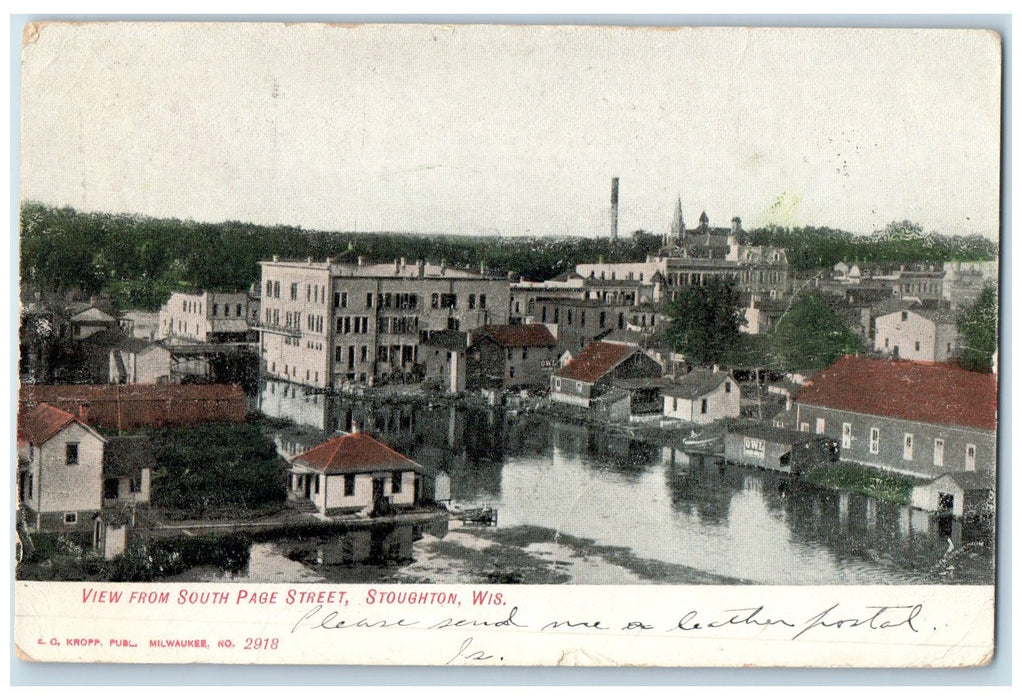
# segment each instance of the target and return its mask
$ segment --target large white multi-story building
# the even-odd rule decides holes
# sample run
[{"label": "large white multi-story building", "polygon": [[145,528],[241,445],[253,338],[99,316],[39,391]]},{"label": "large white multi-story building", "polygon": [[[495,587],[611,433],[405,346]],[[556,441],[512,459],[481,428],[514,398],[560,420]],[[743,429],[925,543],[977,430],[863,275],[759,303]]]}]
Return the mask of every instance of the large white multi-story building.
[{"label": "large white multi-story building", "polygon": [[249,332],[251,325],[258,319],[259,299],[248,292],[223,292],[203,291],[194,293],[174,292],[159,313],[159,337],[173,341],[208,343],[227,342],[243,342],[250,339]]},{"label": "large white multi-story building", "polygon": [[482,270],[469,271],[418,261],[398,260],[391,264],[342,263],[331,261],[282,261],[276,258],[261,263],[260,353],[266,375],[318,388],[337,388],[348,382],[367,382],[395,376],[413,375],[420,369],[419,346],[431,331],[464,330],[509,322],[509,280]]}]

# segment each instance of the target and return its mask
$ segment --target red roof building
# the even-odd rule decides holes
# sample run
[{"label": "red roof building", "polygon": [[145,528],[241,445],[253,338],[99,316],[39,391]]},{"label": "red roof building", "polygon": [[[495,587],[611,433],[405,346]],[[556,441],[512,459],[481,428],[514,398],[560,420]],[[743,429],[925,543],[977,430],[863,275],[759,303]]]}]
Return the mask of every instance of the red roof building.
[{"label": "red roof building", "polygon": [[25,521],[33,529],[56,530],[90,528],[91,518],[102,509],[102,476],[105,439],[73,414],[45,403],[21,409],[18,418],[17,504],[24,511]]},{"label": "red roof building", "polygon": [[996,467],[997,417],[997,375],[965,371],[955,365],[885,360],[846,356],[827,369],[813,376],[798,394],[795,405],[796,427],[802,431],[826,435],[840,441],[842,459],[929,479],[948,472],[977,472],[992,483]]},{"label": "red roof building", "polygon": [[557,354],[557,341],[549,329],[541,324],[509,324],[484,326],[473,333],[473,339],[466,356],[466,385],[469,390],[500,390],[516,388],[543,389],[548,385],[550,375],[556,366]]},{"label": "red roof building", "polygon": [[423,486],[421,466],[365,433],[355,432],[329,440],[293,458],[288,480],[289,496],[294,500],[309,504],[321,515],[328,516],[357,513],[363,515],[387,513],[397,508],[410,508],[418,502]]},{"label": "red roof building", "polygon": [[393,470],[400,469],[417,469],[419,465],[364,432],[354,432],[327,441],[295,457],[292,463],[311,468],[326,474],[338,474]]},{"label": "red roof building", "polygon": [[661,378],[663,372],[661,365],[637,347],[620,343],[598,341],[589,344],[565,366],[555,371],[551,377],[550,394],[552,401],[589,408],[592,401],[609,392],[614,381]]},{"label": "red roof building", "polygon": [[591,343],[565,366],[553,373],[555,377],[592,383],[597,381],[619,364],[639,350],[635,346],[599,341]]},{"label": "red roof building", "polygon": [[242,387],[231,385],[23,385],[20,392],[20,411],[25,411],[43,403],[47,403],[73,415],[92,426],[112,430],[135,430],[149,427],[194,425],[225,422],[240,422],[245,420],[247,410],[246,399]]},{"label": "red roof building", "polygon": [[536,347],[552,347],[556,345],[556,340],[548,328],[542,324],[511,324],[485,326],[478,331],[479,336],[486,335],[492,338],[501,346],[507,348]]},{"label": "red roof building", "polygon": [[74,415],[48,404],[40,404],[26,410],[18,416],[17,435],[19,444],[40,446],[69,424],[77,420]]},{"label": "red roof building", "polygon": [[829,368],[815,375],[798,394],[797,401],[803,405],[811,405],[936,424],[963,426],[994,431],[997,425],[997,375],[966,371],[956,365],[884,360],[861,357],[845,356]]}]

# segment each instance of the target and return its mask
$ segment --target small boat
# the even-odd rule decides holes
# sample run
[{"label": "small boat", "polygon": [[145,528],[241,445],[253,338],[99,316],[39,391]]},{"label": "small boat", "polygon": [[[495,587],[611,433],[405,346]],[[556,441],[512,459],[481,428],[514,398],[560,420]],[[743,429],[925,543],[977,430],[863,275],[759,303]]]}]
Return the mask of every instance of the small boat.
[{"label": "small boat", "polygon": [[452,511],[451,516],[457,520],[461,520],[464,525],[470,523],[488,525],[496,525],[497,519],[497,511],[489,506],[461,511]]},{"label": "small boat", "polygon": [[718,453],[723,447],[724,434],[720,433],[700,433],[693,430],[689,436],[682,439],[682,445],[690,451],[694,451],[706,453]]}]

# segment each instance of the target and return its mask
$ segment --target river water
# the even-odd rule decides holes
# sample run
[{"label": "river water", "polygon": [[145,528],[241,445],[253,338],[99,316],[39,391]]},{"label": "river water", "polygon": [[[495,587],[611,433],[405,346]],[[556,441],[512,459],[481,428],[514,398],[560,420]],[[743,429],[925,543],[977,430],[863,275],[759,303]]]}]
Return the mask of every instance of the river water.
[{"label": "river water", "polygon": [[[509,416],[500,411],[420,405],[380,405],[300,393],[291,399],[305,401],[304,411],[289,411],[284,403],[274,407],[284,415],[302,415],[305,426],[282,429],[279,443],[310,441],[356,422],[414,460],[447,470],[451,479],[452,509],[490,507],[497,511],[496,527],[451,522],[450,527],[392,527],[360,531],[321,542],[275,542],[254,544],[249,567],[230,577],[250,581],[422,582],[453,583],[493,582],[618,584],[639,583],[874,584],[993,583],[993,538],[989,532],[875,499],[788,482],[782,475],[691,457],[678,450],[544,418]],[[188,578],[214,581],[225,573],[195,570]]]}]

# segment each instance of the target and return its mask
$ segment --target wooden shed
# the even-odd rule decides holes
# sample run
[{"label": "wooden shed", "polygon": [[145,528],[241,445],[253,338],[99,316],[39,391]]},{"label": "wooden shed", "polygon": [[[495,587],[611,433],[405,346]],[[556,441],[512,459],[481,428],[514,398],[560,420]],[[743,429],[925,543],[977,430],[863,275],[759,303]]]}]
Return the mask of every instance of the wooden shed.
[{"label": "wooden shed", "polygon": [[795,475],[808,471],[817,466],[838,460],[838,441],[823,435],[806,433],[757,424],[745,423],[730,427],[725,435],[725,459],[730,462],[746,466],[752,466]]},{"label": "wooden shed", "polygon": [[931,512],[960,518],[965,515],[978,513],[986,506],[993,488],[990,478],[981,473],[973,472],[959,472],[944,474],[926,483],[914,486],[910,497],[912,507]]}]

